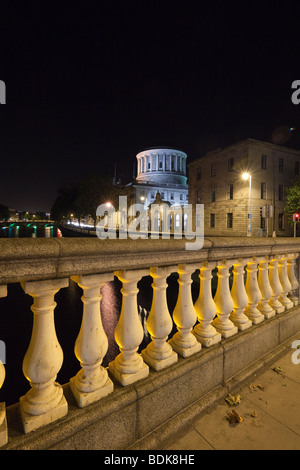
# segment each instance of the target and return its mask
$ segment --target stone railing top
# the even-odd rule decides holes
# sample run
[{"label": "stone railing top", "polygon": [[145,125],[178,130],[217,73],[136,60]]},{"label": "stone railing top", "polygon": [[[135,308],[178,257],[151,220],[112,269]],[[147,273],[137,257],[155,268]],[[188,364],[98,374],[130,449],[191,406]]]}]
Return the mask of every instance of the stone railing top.
[{"label": "stone railing top", "polygon": [[169,266],[186,263],[195,264],[206,260],[213,261],[230,260],[240,258],[258,257],[284,253],[300,253],[300,240],[292,238],[249,238],[227,237],[206,237],[202,250],[186,250],[186,239],[178,240],[154,240],[148,239],[128,240],[103,240],[87,238],[19,239],[0,239],[0,285],[28,280],[35,280],[59,278],[67,276],[108,272],[119,270],[148,268],[152,266]]}]

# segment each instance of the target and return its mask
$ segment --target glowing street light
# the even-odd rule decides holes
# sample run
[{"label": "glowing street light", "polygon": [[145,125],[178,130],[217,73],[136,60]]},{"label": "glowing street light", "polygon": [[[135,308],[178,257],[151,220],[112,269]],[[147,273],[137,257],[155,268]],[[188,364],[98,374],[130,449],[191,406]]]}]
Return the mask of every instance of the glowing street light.
[{"label": "glowing street light", "polygon": [[248,181],[249,179],[249,204],[248,221],[248,225],[247,236],[250,237],[251,237],[251,216],[252,218],[251,211],[251,194],[252,178],[250,173],[246,172],[245,171],[242,175],[242,179],[245,181]]}]

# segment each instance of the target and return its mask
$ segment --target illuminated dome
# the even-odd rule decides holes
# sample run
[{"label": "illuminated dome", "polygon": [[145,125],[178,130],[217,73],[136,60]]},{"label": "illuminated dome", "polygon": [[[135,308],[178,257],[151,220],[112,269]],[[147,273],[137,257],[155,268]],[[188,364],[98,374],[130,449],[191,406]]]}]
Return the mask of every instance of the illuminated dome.
[{"label": "illuminated dome", "polygon": [[161,184],[172,184],[187,185],[186,168],[186,164],[187,154],[179,150],[168,148],[155,148],[155,147],[143,151],[137,154],[137,176],[136,180],[140,183],[146,182],[160,185]]}]

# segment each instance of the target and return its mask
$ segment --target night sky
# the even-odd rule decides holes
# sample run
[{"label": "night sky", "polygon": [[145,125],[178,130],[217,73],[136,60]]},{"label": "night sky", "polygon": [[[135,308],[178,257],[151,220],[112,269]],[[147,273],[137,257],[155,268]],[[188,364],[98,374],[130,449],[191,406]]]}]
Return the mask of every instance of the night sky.
[{"label": "night sky", "polygon": [[273,142],[278,136],[277,129],[295,127],[281,143],[300,149],[300,107],[291,103],[292,82],[300,77],[300,2],[223,2],[132,0],[116,1],[24,1],[4,0],[0,6],[0,79],[6,82],[7,104],[0,107],[0,202],[18,210],[49,211],[55,199],[59,186],[73,182],[96,171],[113,175],[115,163],[124,183],[131,180],[136,154],[145,148],[162,145],[181,149],[187,153],[189,162],[217,147],[223,147],[244,138],[251,138]]}]

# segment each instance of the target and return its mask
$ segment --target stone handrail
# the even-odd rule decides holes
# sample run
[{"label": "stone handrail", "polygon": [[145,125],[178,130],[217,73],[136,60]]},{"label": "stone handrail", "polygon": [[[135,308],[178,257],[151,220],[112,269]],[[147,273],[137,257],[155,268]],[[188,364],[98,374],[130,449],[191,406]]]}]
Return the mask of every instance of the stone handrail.
[{"label": "stone handrail", "polygon": [[[185,240],[110,240],[102,241],[95,238],[67,238],[63,239],[22,239],[2,240],[0,247],[0,298],[7,295],[6,284],[20,282],[25,292],[33,298],[32,310],[34,315],[32,337],[23,362],[23,371],[31,386],[27,394],[20,398],[20,409],[25,434],[35,430],[68,414],[68,404],[61,385],[55,381],[63,361],[63,352],[57,340],[54,321],[55,295],[60,289],[68,286],[70,277],[83,289],[83,314],[81,327],[75,346],[75,353],[81,367],[77,375],[70,379],[70,387],[80,408],[111,394],[114,389],[112,378],[125,387],[149,375],[149,368],[158,371],[169,367],[177,361],[179,356],[186,358],[229,337],[260,323],[298,304],[298,274],[297,261],[300,251],[300,243],[297,239],[283,238],[206,238],[202,250],[186,251]],[[122,307],[119,321],[115,330],[115,338],[121,353],[105,368],[101,365],[108,348],[108,343],[101,319],[101,289],[106,282],[113,280],[116,275],[122,283]],[[153,279],[153,300],[147,323],[152,342],[140,354],[137,352],[143,339],[144,332],[138,316],[137,299],[137,284],[143,277],[150,275]],[[174,272],[178,273],[179,292],[176,305],[171,318],[166,299],[167,277]],[[0,446],[7,442],[5,406],[0,404]],[[200,293],[194,305],[191,293],[192,274],[199,269]],[[217,267],[218,285],[213,298],[211,287],[212,271]],[[0,388],[4,384],[5,372],[4,366],[0,363]],[[174,322],[178,332],[168,341]],[[229,283],[229,269],[234,275],[231,290]],[[248,279],[244,283],[245,265]]]}]

